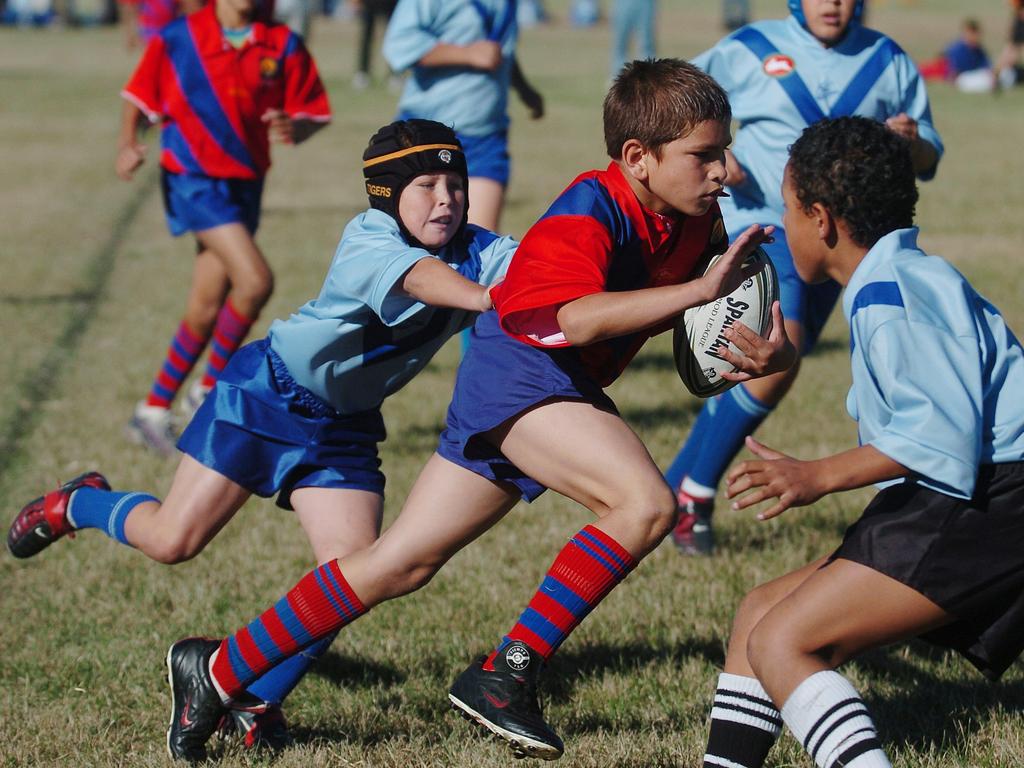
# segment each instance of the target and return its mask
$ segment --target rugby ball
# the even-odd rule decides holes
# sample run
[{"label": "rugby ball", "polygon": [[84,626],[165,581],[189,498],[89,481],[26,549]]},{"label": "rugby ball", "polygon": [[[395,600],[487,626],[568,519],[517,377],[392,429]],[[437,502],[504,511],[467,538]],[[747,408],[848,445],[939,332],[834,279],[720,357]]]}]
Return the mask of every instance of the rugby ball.
[{"label": "rugby ball", "polygon": [[[676,325],[673,340],[673,351],[677,370],[682,381],[693,395],[703,398],[714,396],[730,388],[735,383],[721,377],[723,373],[736,371],[735,367],[722,358],[721,353],[727,346],[734,353],[740,353],[737,348],[726,341],[722,332],[738,320],[765,338],[771,329],[771,306],[778,298],[779,291],[777,273],[764,249],[758,248],[746,259],[745,264],[764,263],[765,267],[753,277],[746,279],[733,293],[709,303],[690,308],[681,315]],[[704,272],[711,268],[722,256],[712,258]]]}]

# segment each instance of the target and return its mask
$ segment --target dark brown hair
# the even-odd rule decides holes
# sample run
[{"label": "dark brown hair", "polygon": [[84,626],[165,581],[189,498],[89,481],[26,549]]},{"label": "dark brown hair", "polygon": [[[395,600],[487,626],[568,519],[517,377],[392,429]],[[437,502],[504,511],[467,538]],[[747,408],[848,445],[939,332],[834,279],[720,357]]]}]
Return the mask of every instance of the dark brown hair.
[{"label": "dark brown hair", "polygon": [[718,83],[706,73],[689,63],[678,59],[665,58],[633,61],[625,66],[616,78],[604,100],[603,117],[605,142],[609,157],[619,159],[626,140],[635,139],[658,156],[663,145],[689,134],[701,123],[707,121],[731,122],[731,109],[727,95]]}]

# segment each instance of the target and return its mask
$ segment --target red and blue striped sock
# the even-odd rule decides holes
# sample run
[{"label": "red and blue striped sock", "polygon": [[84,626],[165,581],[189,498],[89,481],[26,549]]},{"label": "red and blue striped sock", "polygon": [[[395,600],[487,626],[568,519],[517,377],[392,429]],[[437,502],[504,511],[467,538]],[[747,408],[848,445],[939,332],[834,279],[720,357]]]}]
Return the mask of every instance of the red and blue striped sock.
[{"label": "red and blue striped sock", "polygon": [[218,314],[213,333],[213,339],[206,369],[201,381],[202,387],[211,388],[233,354],[238,348],[248,333],[256,318],[248,318],[239,312],[228,298]]},{"label": "red and blue striped sock", "polygon": [[336,559],[315,568],[271,608],[234,635],[223,640],[211,668],[211,676],[222,692],[231,698],[241,696],[247,686],[280,662],[354,621],[367,610],[342,575]]},{"label": "red and blue striped sock", "polygon": [[209,341],[209,337],[203,337],[194,331],[183,321],[180,325],[168,348],[165,360],[155,379],[146,401],[146,405],[168,408]]},{"label": "red and blue striped sock", "polygon": [[484,668],[490,670],[494,656],[515,640],[523,642],[546,660],[551,656],[574,629],[635,566],[636,562],[630,553],[606,533],[594,526],[588,525],[575,535],[557,556],[540,587],[517,622],[485,664]]}]

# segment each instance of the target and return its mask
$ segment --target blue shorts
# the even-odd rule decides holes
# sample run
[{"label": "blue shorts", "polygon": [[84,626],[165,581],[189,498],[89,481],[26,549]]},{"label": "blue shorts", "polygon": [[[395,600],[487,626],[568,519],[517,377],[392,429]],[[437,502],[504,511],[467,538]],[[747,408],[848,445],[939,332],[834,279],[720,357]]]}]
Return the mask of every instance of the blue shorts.
[{"label": "blue shorts", "polygon": [[[763,246],[778,272],[781,308],[784,318],[801,323],[804,329],[805,337],[802,353],[806,354],[813,349],[840,295],[841,287],[836,281],[830,279],[818,284],[808,284],[798,276],[782,227],[777,227],[774,234],[774,242]],[[734,240],[743,230],[730,233],[730,239]]]},{"label": "blue shorts", "polygon": [[290,495],[295,489],[305,487],[357,489],[383,494],[385,482],[376,446],[387,437],[380,409],[342,416],[315,394],[294,382],[282,360],[272,350],[267,339],[248,344],[234,354],[215,385],[180,438],[178,449],[259,496],[268,497],[278,493],[277,505],[291,510]]},{"label": "blue shorts", "polygon": [[547,488],[522,472],[481,435],[544,401],[554,398],[584,400],[604,410],[617,413],[615,405],[596,382],[584,370],[574,348],[540,349],[511,338],[499,328],[496,312],[492,311],[479,315],[458,371],[452,400],[447,415],[447,426],[440,438],[438,452],[442,457],[487,479],[514,484],[526,501],[532,501]]},{"label": "blue shorts", "polygon": [[196,232],[231,223],[241,223],[254,235],[259,225],[263,180],[223,179],[184,173],[180,174],[161,169],[161,185],[167,222],[172,236],[178,236],[189,231]]},{"label": "blue shorts", "polygon": [[457,134],[466,155],[468,176],[491,179],[507,187],[510,177],[510,156],[508,150],[508,135],[506,129],[490,135],[477,137]]}]

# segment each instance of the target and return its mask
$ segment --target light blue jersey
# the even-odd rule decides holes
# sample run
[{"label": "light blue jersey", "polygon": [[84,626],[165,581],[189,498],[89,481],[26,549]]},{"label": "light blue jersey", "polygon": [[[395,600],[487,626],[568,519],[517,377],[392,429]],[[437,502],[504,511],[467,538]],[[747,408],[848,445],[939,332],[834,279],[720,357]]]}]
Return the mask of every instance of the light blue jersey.
[{"label": "light blue jersey", "polygon": [[870,445],[911,470],[920,484],[958,498],[971,498],[980,464],[1015,462],[1024,459],[1024,351],[996,308],[979,296],[961,274],[943,259],[925,254],[917,245],[917,228],[892,231],[876,243],[853,273],[843,297],[844,314],[849,320],[853,381],[847,400],[847,410],[858,423],[860,443]]},{"label": "light blue jersey", "polygon": [[[735,233],[754,223],[781,226],[782,211],[781,182],[790,147],[807,126],[823,118],[857,115],[882,121],[903,112],[918,122],[919,137],[933,145],[941,158],[944,146],[933,124],[925,86],[910,58],[889,37],[854,22],[840,45],[827,49],[792,16],[782,20],[763,21],[744,26],[692,61],[717,80],[728,93],[734,117],[740,125],[732,150],[749,177],[743,187],[729,187],[731,197],[718,200],[730,233]],[[934,176],[935,167],[920,175],[923,181]]]},{"label": "light blue jersey", "polygon": [[422,258],[440,258],[469,279],[486,286],[495,283],[504,273],[518,242],[471,225],[436,256],[406,243],[393,217],[372,208],[353,219],[345,229],[320,294],[286,320],[276,320],[268,332],[271,347],[284,362],[295,381],[322,398],[342,414],[351,414],[377,407],[421,371],[447,339],[473,323],[475,312],[427,306],[401,291],[400,282],[411,267]]},{"label": "light blue jersey", "polygon": [[[388,26],[383,45],[383,53],[394,72],[413,68],[399,102],[399,113],[440,122],[467,136],[487,136],[505,130],[508,124],[507,105],[511,71],[517,37],[516,0],[399,0]],[[503,61],[495,72],[476,71],[466,68],[415,66],[418,61],[439,43],[463,45],[489,39],[500,44],[503,54]]]}]

